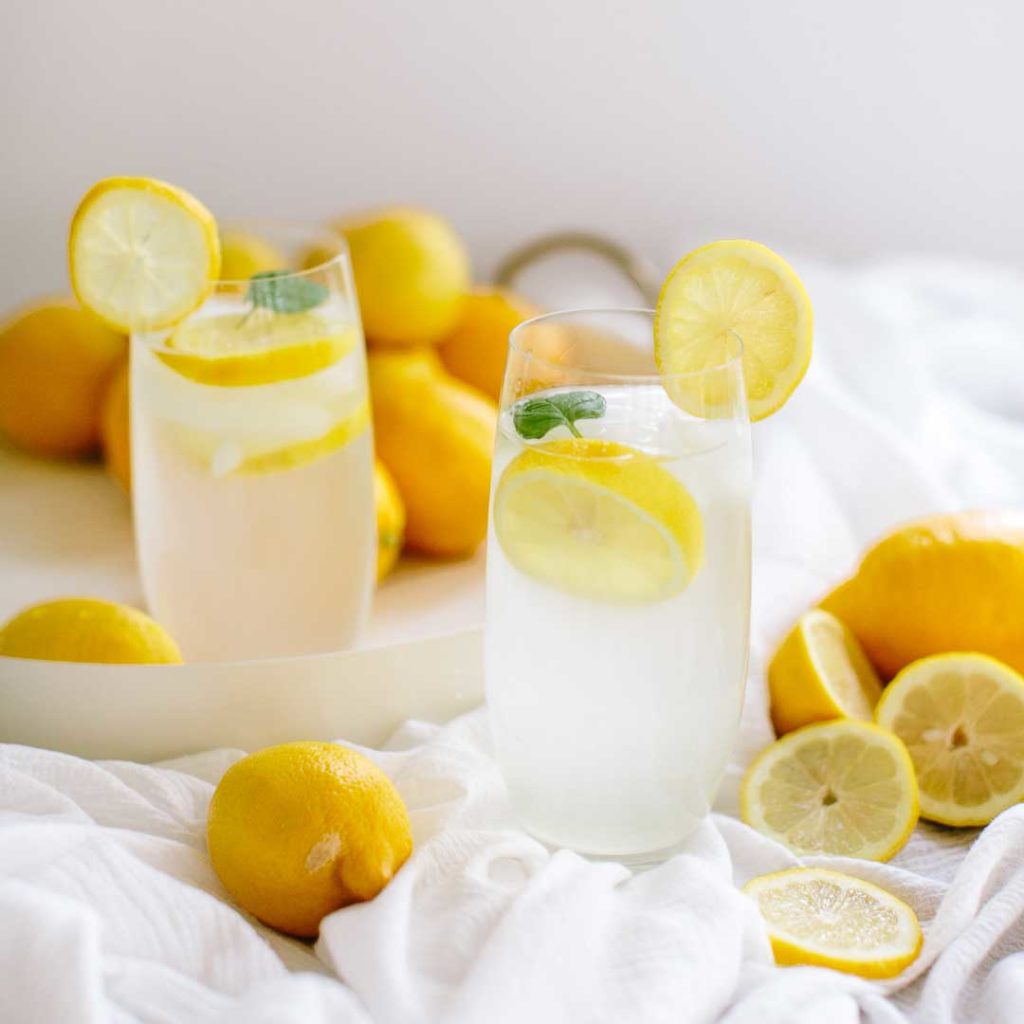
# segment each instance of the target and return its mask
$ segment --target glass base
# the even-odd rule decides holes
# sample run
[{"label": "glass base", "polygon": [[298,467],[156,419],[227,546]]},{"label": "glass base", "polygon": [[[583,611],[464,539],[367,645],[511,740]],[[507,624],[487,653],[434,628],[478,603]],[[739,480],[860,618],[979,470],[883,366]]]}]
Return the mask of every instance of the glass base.
[{"label": "glass base", "polygon": [[618,863],[636,872],[654,868],[687,848],[689,842],[700,825],[700,820],[694,824],[693,828],[676,842],[668,846],[656,850],[624,853],[604,852],[595,852],[554,841],[527,827],[526,832],[539,842],[551,853],[567,849],[592,862],[599,863]]}]

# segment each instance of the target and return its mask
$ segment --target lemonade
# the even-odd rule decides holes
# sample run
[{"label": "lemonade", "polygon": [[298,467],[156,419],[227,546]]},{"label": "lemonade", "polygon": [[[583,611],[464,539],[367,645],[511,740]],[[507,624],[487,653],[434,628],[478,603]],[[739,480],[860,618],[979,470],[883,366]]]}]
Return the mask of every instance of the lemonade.
[{"label": "lemonade", "polygon": [[133,482],[138,555],[148,606],[177,639],[188,660],[268,657],[336,650],[351,643],[364,623],[374,576],[375,542],[371,441],[364,350],[357,309],[335,294],[314,309],[290,314],[249,307],[241,291],[222,290],[196,315],[172,332],[133,335],[131,362]]},{"label": "lemonade", "polygon": [[[495,741],[515,809],[524,825],[541,840],[593,854],[646,859],[678,845],[709,810],[738,726],[746,667],[750,577],[750,444],[740,391],[733,389],[738,415],[704,420],[679,408],[656,377],[617,378],[597,372],[589,383],[536,390],[527,384],[528,398],[505,402],[497,434],[488,558],[487,695]],[[524,437],[516,415],[528,403],[574,400],[595,402],[601,416],[556,426],[539,438]],[[510,377],[538,375],[538,363],[513,351],[506,395],[517,390]],[[714,370],[723,386],[739,381],[738,365]]]}]

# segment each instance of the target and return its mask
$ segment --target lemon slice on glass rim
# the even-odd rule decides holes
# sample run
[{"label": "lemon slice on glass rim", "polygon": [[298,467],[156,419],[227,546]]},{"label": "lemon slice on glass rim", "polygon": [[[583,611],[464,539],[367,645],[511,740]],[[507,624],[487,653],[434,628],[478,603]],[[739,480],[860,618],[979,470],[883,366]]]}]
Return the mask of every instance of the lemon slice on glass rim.
[{"label": "lemon slice on glass rim", "polygon": [[71,284],[80,303],[110,326],[124,333],[162,330],[180,321],[200,306],[211,291],[220,269],[220,249],[216,222],[207,208],[186,191],[164,182],[144,177],[114,177],[100,180],[82,198],[71,222],[68,249]]},{"label": "lemon slice on glass rim", "polygon": [[542,582],[578,597],[629,604],[663,600],[685,589],[703,562],[703,527],[699,508],[687,489],[655,458],[627,445],[603,439],[581,437],[538,444],[519,454],[503,471],[494,498],[494,528],[503,551],[516,568]]},{"label": "lemon slice on glass rim", "polygon": [[671,397],[682,409],[707,419],[732,413],[732,392],[720,376],[706,371],[725,366],[742,349],[743,378],[750,419],[756,422],[774,413],[789,399],[808,369],[812,352],[813,318],[812,304],[798,276],[783,258],[760,243],[743,240],[713,242],[688,254],[669,272],[658,298],[654,326],[655,359]]}]

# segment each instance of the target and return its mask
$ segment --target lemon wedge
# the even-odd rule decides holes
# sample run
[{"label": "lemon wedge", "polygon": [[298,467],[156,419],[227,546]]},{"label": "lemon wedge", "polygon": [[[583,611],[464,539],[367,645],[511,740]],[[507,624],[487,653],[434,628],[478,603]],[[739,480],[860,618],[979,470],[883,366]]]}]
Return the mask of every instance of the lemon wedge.
[{"label": "lemon wedge", "polygon": [[839,720],[809,725],[790,733],[764,750],[749,768],[741,786],[741,815],[745,822],[799,854],[832,854],[881,861],[889,859],[902,847],[911,834],[918,817],[918,796],[913,767],[906,749],[897,737],[873,724],[854,720]]},{"label": "lemon wedge", "polygon": [[923,940],[919,922],[912,908],[876,885],[838,872],[812,868],[796,868],[754,878],[743,889],[756,903],[767,926],[776,962],[783,965],[814,965],[876,979],[896,976],[918,956]]},{"label": "lemon wedge", "polygon": [[782,257],[757,242],[737,240],[715,242],[686,255],[669,273],[659,295],[654,323],[655,357],[671,397],[685,410],[705,418],[730,414],[732,394],[722,375],[704,372],[723,365],[742,347],[743,376],[750,419],[759,421],[777,411],[792,394],[809,367],[812,349],[813,313],[809,297],[796,273]]},{"label": "lemon wedge", "polygon": [[874,708],[881,693],[881,684],[877,674],[850,630],[833,615],[818,608],[804,614],[783,642],[769,664],[768,676],[772,721],[779,736],[809,723],[843,717],[871,720]]},{"label": "lemon wedge", "polygon": [[620,443],[590,437],[546,442],[523,451],[503,471],[494,498],[495,531],[504,553],[520,571],[569,594],[598,601],[640,603],[663,600],[683,590],[698,572],[703,558],[703,528],[699,508],[687,489],[653,457]]},{"label": "lemon wedge", "polygon": [[69,239],[69,267],[72,286],[80,303],[116,330],[123,332],[160,330],[180,321],[203,303],[220,271],[220,251],[216,224],[209,210],[190,194],[165,182],[139,177],[113,177],[98,182],[84,195],[73,217]]},{"label": "lemon wedge", "polygon": [[359,342],[355,327],[314,311],[286,314],[257,310],[251,313],[229,313],[191,319],[171,334],[162,347],[153,349],[162,361],[181,375],[202,384],[220,387],[256,386],[301,378],[324,370],[351,352]]},{"label": "lemon wedge", "polygon": [[1003,810],[1024,800],[1024,678],[1004,664],[983,654],[954,654],[935,655],[910,664],[890,683],[876,709],[877,723],[897,734],[906,745],[916,770],[922,816],[943,824],[957,826],[984,826]]}]

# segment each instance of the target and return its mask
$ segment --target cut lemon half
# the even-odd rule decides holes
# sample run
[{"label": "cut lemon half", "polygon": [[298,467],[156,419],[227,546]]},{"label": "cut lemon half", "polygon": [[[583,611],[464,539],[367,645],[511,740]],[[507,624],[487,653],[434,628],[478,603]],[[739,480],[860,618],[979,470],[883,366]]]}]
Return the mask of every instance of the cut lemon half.
[{"label": "cut lemon half", "polygon": [[983,826],[1004,810],[1024,800],[1024,678],[1004,664],[986,655],[956,653],[931,656],[908,665],[887,687],[875,711],[878,723],[898,735],[907,747],[917,773],[922,817],[951,826]]},{"label": "cut lemon half", "polygon": [[733,386],[724,368],[742,348],[743,381],[751,420],[760,420],[777,411],[792,394],[809,367],[812,349],[813,313],[809,297],[796,273],[782,257],[757,242],[739,240],[715,242],[694,251],[677,263],[663,284],[657,303],[654,327],[655,357],[670,395],[682,409],[706,418],[733,414]]},{"label": "cut lemon half", "polygon": [[917,917],[911,907],[874,884],[828,869],[796,868],[754,878],[743,889],[755,901],[766,924],[776,962],[783,965],[814,965],[876,979],[894,977],[916,958],[924,941]]},{"label": "cut lemon half", "polygon": [[494,500],[495,530],[503,551],[516,568],[541,582],[571,594],[596,601],[642,603],[663,600],[683,590],[698,572],[703,558],[703,529],[699,508],[687,489],[653,457],[623,444],[591,438],[550,441],[525,450],[510,463],[501,476]]},{"label": "cut lemon half", "polygon": [[918,817],[918,796],[911,759],[899,738],[873,724],[851,719],[809,725],[790,733],[764,750],[749,768],[741,786],[741,815],[745,822],[799,854],[831,854],[881,861],[889,859],[902,847],[911,834]]},{"label": "cut lemon half", "polygon": [[203,303],[220,271],[220,251],[216,223],[207,208],[187,192],[165,182],[139,177],[117,177],[101,180],[86,193],[73,216],[69,239],[69,267],[72,286],[80,303],[115,329],[124,332],[163,329],[177,323]]},{"label": "cut lemon half", "polygon": [[882,689],[877,674],[850,630],[834,615],[818,608],[804,614],[783,642],[769,664],[768,677],[772,719],[777,733],[781,735],[807,724],[843,717],[870,720]]},{"label": "cut lemon half", "polygon": [[221,387],[253,386],[295,379],[314,374],[334,364],[354,349],[359,341],[356,330],[351,326],[314,311],[285,314],[256,309],[251,313],[232,313],[192,319],[177,329],[156,352],[159,358],[178,373],[199,383]]}]

